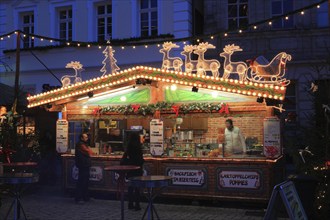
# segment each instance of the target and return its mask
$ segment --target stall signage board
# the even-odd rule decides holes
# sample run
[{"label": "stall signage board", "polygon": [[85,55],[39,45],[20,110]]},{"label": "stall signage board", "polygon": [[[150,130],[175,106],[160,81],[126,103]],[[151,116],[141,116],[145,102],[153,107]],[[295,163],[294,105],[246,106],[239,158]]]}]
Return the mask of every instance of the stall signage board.
[{"label": "stall signage board", "polygon": [[259,189],[260,187],[260,175],[258,172],[254,171],[239,171],[223,170],[219,170],[218,173],[218,185],[220,189],[226,188],[241,189]]},{"label": "stall signage board", "polygon": [[308,220],[307,216],[305,212],[300,199],[293,182],[292,181],[288,181],[277,185],[274,187],[270,200],[268,204],[267,211],[265,215],[264,220],[270,220],[277,219],[276,216],[276,212],[277,200],[279,194],[289,216],[290,220]]},{"label": "stall signage board", "polygon": [[67,152],[68,148],[68,130],[69,124],[67,120],[57,120],[56,127],[56,148],[57,152],[62,153],[63,153]]},{"label": "stall signage board", "polygon": [[163,121],[162,121],[158,119],[152,119],[150,123],[150,153],[154,156],[159,156],[163,154],[164,152],[164,148],[163,144],[164,138],[164,126]]},{"label": "stall signage board", "polygon": [[[102,181],[103,177],[103,171],[102,167],[98,166],[91,166],[90,169],[90,175],[89,180],[92,181]],[[79,173],[79,168],[78,168],[74,165],[72,168],[72,178],[77,181]]]},{"label": "stall signage board", "polygon": [[280,156],[281,154],[281,144],[280,125],[280,121],[278,118],[274,117],[264,118],[264,155],[268,158],[276,158]]},{"label": "stall signage board", "polygon": [[168,168],[167,171],[167,175],[172,177],[172,185],[175,186],[186,186],[201,187],[205,184],[205,180],[206,174],[204,169],[193,169],[173,168]]}]

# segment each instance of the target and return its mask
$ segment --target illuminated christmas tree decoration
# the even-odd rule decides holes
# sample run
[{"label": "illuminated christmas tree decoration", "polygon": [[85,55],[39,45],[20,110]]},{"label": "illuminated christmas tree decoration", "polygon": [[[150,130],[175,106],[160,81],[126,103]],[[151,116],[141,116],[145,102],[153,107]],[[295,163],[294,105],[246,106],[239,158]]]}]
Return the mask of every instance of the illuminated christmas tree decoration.
[{"label": "illuminated christmas tree decoration", "polygon": [[[100,71],[100,72],[104,73],[101,75],[103,76],[107,74],[114,74],[118,72],[116,71],[120,70],[116,63],[117,61],[114,56],[115,50],[113,50],[111,46],[108,45],[103,52],[105,58],[102,62],[103,66]],[[109,40],[107,43],[108,44],[110,44]]]},{"label": "illuminated christmas tree decoration", "polygon": [[173,48],[179,48],[180,46],[174,43],[170,42],[164,42],[162,46],[163,48],[158,51],[163,54],[162,70],[163,69],[168,70],[173,68],[176,71],[182,71],[181,65],[182,67],[183,63],[183,62],[181,58],[179,57],[170,57],[169,55],[169,51]]},{"label": "illuminated christmas tree decoration", "polygon": [[240,47],[233,44],[231,45],[226,45],[224,49],[222,50],[225,52],[220,53],[220,56],[225,58],[224,65],[224,71],[223,78],[228,79],[231,73],[237,73],[239,76],[239,80],[242,81],[246,79],[246,76],[248,68],[247,64],[241,61],[239,62],[232,62],[231,59],[231,55],[236,51],[243,51]]},{"label": "illuminated christmas tree decoration", "polygon": [[[69,86],[72,82],[75,83],[79,83],[82,82],[81,73],[84,69],[82,67],[84,66],[78,61],[71,61],[71,62],[67,64],[65,68],[70,68],[74,69],[75,73],[75,75],[65,75],[61,78],[62,86],[63,87]],[[73,78],[73,81],[71,81],[70,77],[71,78]]]},{"label": "illuminated christmas tree decoration", "polygon": [[206,42],[207,43],[201,43],[194,49],[193,53],[198,55],[198,60],[196,68],[197,68],[197,75],[206,75],[206,71],[211,71],[214,78],[215,77],[219,77],[219,73],[218,69],[220,68],[220,62],[217,60],[213,59],[209,60],[205,60],[204,55],[208,48],[209,49],[215,49],[215,46]]}]

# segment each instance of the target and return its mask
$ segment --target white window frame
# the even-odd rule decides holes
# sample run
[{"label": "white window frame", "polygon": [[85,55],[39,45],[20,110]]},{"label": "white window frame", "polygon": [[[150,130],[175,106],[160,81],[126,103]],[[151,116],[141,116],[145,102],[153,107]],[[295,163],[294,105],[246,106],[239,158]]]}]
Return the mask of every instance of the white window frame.
[{"label": "white window frame", "polygon": [[[20,30],[24,31],[25,33],[24,28],[29,28],[29,29],[28,33],[33,34],[35,33],[35,15],[34,11],[28,11],[20,13]],[[24,38],[23,44],[22,46],[23,48],[27,48],[34,47],[34,39],[33,39],[30,37],[26,38]],[[24,21],[24,17],[28,15],[30,20],[32,15],[33,17],[33,22],[31,23],[32,22],[25,24]],[[33,31],[30,30],[33,28]],[[27,45],[26,47],[26,43],[27,41]]]},{"label": "white window frame", "polygon": [[[237,0],[237,2],[235,3],[229,3],[228,0],[227,1],[227,27],[230,28],[229,25],[229,20],[235,18],[237,19],[237,26],[234,28],[240,28],[240,19],[242,19],[246,18],[249,25],[249,14],[246,16],[240,16],[239,11],[240,5],[242,5],[247,4],[248,8],[247,10],[249,11],[249,1],[245,2],[241,2],[241,0]],[[228,9],[230,5],[236,5],[237,7],[236,16],[234,17],[229,17],[229,13]]]},{"label": "white window frame", "polygon": [[[58,18],[57,23],[58,29],[58,33],[59,39],[63,40],[72,41],[73,39],[73,12],[72,7],[65,7],[63,8],[58,8],[57,10]],[[60,35],[61,29],[61,24],[62,24],[64,23],[66,24],[65,35],[66,35],[64,39],[61,39],[61,33]],[[61,19],[60,17],[60,13],[63,12],[64,10],[66,14],[66,18],[65,19]],[[69,25],[71,22],[71,38],[70,40],[69,33]],[[67,17],[69,16],[69,12],[71,9],[71,18]]]},{"label": "white window frame", "polygon": [[[34,15],[34,33],[38,33],[38,23],[37,14],[38,16],[37,10],[37,6],[35,5],[31,5],[33,6],[26,7],[22,7],[14,8],[13,12],[14,24],[14,29],[17,30],[17,29],[20,30],[22,29],[22,15],[28,13],[33,13]],[[35,40],[34,45],[34,46],[38,46]],[[24,44],[22,42],[21,46],[23,49]],[[16,41],[12,43],[16,45]]]},{"label": "white window frame", "polygon": [[139,32],[139,36],[142,37],[141,17],[141,14],[144,13],[148,13],[148,36],[152,36],[151,21],[151,13],[153,12],[157,12],[157,34],[154,36],[158,36],[160,32],[159,25],[159,6],[160,2],[157,0],[157,7],[151,8],[151,0],[148,0],[148,8],[146,9],[141,9],[141,0],[139,0],[138,3],[137,8],[138,6],[138,18],[139,24],[138,22]]},{"label": "white window frame", "polygon": [[65,8],[71,8],[72,10],[72,40],[73,42],[76,38],[76,30],[75,25],[76,27],[76,21],[77,17],[75,12],[76,10],[76,2],[74,1],[66,1],[62,2],[53,2],[49,5],[50,17],[51,28],[50,31],[52,37],[56,38],[60,38],[59,35],[59,10]]},{"label": "white window frame", "polygon": [[[103,40],[105,41],[109,39],[111,39],[109,40],[113,39],[113,29],[114,31],[113,24],[114,23],[113,20],[114,16],[113,15],[113,6],[112,1],[105,1],[107,2],[102,2],[96,3],[94,7],[95,9],[95,27],[94,29],[96,34],[95,38],[97,42],[99,37],[98,28],[98,19],[101,18],[105,19],[104,31],[105,35]],[[109,17],[111,17],[111,34],[110,38],[107,35],[107,28],[108,24],[107,19]],[[98,7],[101,6],[105,6],[105,12],[107,13],[100,15],[98,13]],[[111,13],[108,13],[107,8],[108,5],[111,5],[112,8]]]}]

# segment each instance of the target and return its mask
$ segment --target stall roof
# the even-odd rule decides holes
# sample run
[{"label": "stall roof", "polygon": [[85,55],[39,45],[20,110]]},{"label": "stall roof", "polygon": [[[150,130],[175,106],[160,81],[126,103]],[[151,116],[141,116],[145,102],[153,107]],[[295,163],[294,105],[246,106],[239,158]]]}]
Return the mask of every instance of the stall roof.
[{"label": "stall roof", "polygon": [[29,108],[52,103],[59,104],[74,102],[83,97],[87,96],[89,92],[93,92],[93,95],[114,89],[120,88],[129,84],[135,84],[137,79],[143,79],[181,85],[207,89],[215,91],[222,91],[234,94],[239,94],[247,96],[268,98],[278,100],[283,100],[285,96],[286,87],[271,84],[257,83],[246,81],[240,81],[232,79],[227,79],[216,77],[179,72],[143,66],[137,66],[112,74],[106,75],[57,89],[28,97],[29,104]]}]

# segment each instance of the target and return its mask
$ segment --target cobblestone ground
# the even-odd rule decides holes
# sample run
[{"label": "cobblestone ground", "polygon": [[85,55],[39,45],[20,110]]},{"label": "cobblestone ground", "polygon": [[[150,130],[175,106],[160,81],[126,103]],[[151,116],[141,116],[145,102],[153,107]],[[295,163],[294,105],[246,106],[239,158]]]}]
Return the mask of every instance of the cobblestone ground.
[{"label": "cobblestone ground", "polygon": [[[73,198],[70,198],[62,193],[47,193],[47,189],[38,189],[23,196],[22,200],[27,216],[29,220],[100,220],[120,220],[120,202],[115,200],[94,199],[88,203],[82,204],[75,204]],[[169,204],[157,203],[156,207],[159,215],[162,220],[212,220],[217,219],[222,220],[235,220],[262,219],[262,217],[247,215],[247,211],[250,212],[254,210],[232,208],[212,207],[206,206]],[[125,202],[125,219],[130,220],[142,219],[143,211],[135,211],[127,210],[127,202]],[[12,200],[5,196],[2,200],[2,206],[0,209],[0,219],[4,219],[4,216]],[[146,208],[146,203],[142,203],[142,209]],[[12,214],[10,219],[13,219]],[[263,211],[259,209],[258,211]]]}]

